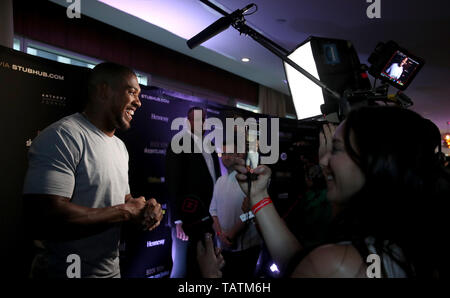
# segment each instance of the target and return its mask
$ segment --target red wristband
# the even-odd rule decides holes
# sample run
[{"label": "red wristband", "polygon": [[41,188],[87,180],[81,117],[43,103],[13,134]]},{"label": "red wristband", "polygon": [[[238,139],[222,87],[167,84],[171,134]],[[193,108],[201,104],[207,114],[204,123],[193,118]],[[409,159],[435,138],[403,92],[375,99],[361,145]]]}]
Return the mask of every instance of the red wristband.
[{"label": "red wristband", "polygon": [[215,233],[217,234],[215,235],[220,236],[221,235],[221,231],[219,231]]},{"label": "red wristband", "polygon": [[271,201],[270,197],[266,197],[257,203],[251,208],[254,215],[256,215],[257,212],[266,206],[272,203],[272,199]]}]

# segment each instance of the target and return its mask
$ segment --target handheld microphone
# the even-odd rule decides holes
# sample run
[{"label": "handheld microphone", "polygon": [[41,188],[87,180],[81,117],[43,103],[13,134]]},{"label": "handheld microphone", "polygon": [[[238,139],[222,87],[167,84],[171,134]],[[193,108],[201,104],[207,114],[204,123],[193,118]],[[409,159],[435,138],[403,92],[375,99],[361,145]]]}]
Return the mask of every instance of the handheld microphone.
[{"label": "handheld microphone", "polygon": [[[258,142],[258,133],[256,129],[255,123],[250,127],[246,127],[246,166],[248,170],[253,169],[257,167],[259,163]],[[252,181],[257,179],[257,175],[248,171],[246,175],[247,175],[248,192],[247,196],[250,198],[251,192]],[[245,223],[247,221],[255,217],[251,211],[241,214],[240,217],[241,221]]]},{"label": "handheld microphone", "polygon": [[232,13],[220,18],[212,24],[187,41],[188,48],[192,49],[227,29],[234,21],[241,17],[246,12],[254,6],[256,5],[252,3],[246,6],[245,8],[236,10]]},{"label": "handheld microphone", "polygon": [[[246,128],[246,165],[247,169],[254,169],[258,166],[259,162],[258,142],[258,138],[257,123],[255,122],[256,123],[252,123],[247,127]],[[247,173],[248,177],[252,177],[254,181],[256,179],[256,175],[250,174],[252,173]]]}]

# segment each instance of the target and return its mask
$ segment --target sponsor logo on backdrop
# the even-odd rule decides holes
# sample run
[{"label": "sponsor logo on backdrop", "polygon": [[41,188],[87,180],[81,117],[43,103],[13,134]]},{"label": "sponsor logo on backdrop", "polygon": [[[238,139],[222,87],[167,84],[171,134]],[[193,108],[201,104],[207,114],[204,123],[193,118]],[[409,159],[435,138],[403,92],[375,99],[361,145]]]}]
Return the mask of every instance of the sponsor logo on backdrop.
[{"label": "sponsor logo on backdrop", "polygon": [[148,100],[157,102],[165,104],[170,104],[170,100],[164,98],[156,97],[154,96],[141,93],[141,95],[140,95],[142,99],[146,99]]},{"label": "sponsor logo on backdrop", "polygon": [[168,147],[168,143],[167,142],[163,142],[151,141],[150,143],[150,147],[153,148],[161,148],[166,149]]},{"label": "sponsor logo on backdrop", "polygon": [[150,148],[146,147],[144,149],[144,153],[147,154],[156,154],[165,155],[166,153],[166,149],[168,145],[168,143],[166,142],[161,142],[153,141],[151,142],[150,143]]},{"label": "sponsor logo on backdrop", "polygon": [[0,61],[0,67],[1,67],[5,68],[10,69],[11,67],[9,63],[4,61]]},{"label": "sponsor logo on backdrop", "polygon": [[152,113],[151,114],[151,119],[153,120],[166,122],[166,124],[169,120],[169,118],[164,116],[159,115]]},{"label": "sponsor logo on backdrop", "polygon": [[167,276],[169,275],[170,271],[166,270],[167,271],[164,271],[153,276],[149,276],[148,278],[156,278],[154,279],[165,277],[163,276]]},{"label": "sponsor logo on backdrop", "polygon": [[59,80],[64,80],[64,76],[59,74],[47,73],[46,71],[42,71],[34,69],[33,68],[15,64],[11,64],[7,62],[3,61],[0,61],[0,67],[1,67],[15,71],[27,73],[32,75]]},{"label": "sponsor logo on backdrop", "polygon": [[165,243],[165,239],[161,239],[161,240],[152,241],[148,241],[146,242],[146,246],[147,248],[157,246],[163,246]]},{"label": "sponsor logo on backdrop", "polygon": [[165,181],[165,177],[153,177],[151,176],[147,178],[148,183],[154,184],[158,184],[166,182]]},{"label": "sponsor logo on backdrop", "polygon": [[45,93],[44,92],[41,96],[41,104],[52,105],[64,107],[66,106],[66,100],[67,100],[65,96],[61,96]]},{"label": "sponsor logo on backdrop", "polygon": [[[158,266],[152,268],[146,269],[146,276],[149,278],[160,278],[169,275],[169,271],[165,270],[164,272],[165,266]],[[155,275],[153,274],[158,273]]]},{"label": "sponsor logo on backdrop", "polygon": [[166,149],[149,148],[144,148],[144,153],[147,154],[154,154],[165,155],[166,153]]}]

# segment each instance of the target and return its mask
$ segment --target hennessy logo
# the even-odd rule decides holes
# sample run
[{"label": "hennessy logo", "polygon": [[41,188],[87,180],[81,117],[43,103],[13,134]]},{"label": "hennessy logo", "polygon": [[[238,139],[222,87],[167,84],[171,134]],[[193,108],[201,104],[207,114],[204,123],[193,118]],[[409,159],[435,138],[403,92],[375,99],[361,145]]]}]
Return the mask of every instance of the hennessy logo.
[{"label": "hennessy logo", "polygon": [[154,120],[166,122],[168,122],[169,118],[168,120],[168,117],[166,117],[154,114],[155,113],[151,113],[151,119]]}]

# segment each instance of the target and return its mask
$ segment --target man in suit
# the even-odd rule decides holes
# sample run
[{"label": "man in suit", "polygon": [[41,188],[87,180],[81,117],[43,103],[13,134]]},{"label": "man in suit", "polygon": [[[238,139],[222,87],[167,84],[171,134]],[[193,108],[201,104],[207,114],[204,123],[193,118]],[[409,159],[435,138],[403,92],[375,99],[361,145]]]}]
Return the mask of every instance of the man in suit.
[{"label": "man in suit", "polygon": [[[185,232],[183,228],[183,205],[186,199],[192,197],[199,203],[200,207],[208,212],[213,192],[214,185],[217,179],[220,175],[220,169],[218,157],[216,152],[208,153],[203,149],[201,136],[205,133],[203,126],[206,119],[206,111],[199,107],[193,107],[188,110],[187,117],[191,128],[184,132],[190,140],[191,146],[189,152],[174,153],[172,146],[168,147],[166,155],[166,180],[170,196],[169,203],[169,222],[171,226],[172,234],[172,254],[173,266],[171,274],[171,278],[198,277],[198,269],[196,265],[195,249],[196,245]],[[198,114],[202,117],[193,117]]]}]

